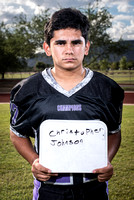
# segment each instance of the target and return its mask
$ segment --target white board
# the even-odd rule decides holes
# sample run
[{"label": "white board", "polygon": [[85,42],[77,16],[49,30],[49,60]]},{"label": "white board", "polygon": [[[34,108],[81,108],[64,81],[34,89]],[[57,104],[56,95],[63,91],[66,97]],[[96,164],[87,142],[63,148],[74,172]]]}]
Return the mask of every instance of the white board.
[{"label": "white board", "polygon": [[39,160],[40,164],[48,168],[53,172],[62,173],[91,173],[94,169],[101,168],[107,166],[107,129],[106,125],[102,121],[96,120],[87,120],[83,121],[79,120],[46,120],[41,124],[40,129],[40,139]]}]

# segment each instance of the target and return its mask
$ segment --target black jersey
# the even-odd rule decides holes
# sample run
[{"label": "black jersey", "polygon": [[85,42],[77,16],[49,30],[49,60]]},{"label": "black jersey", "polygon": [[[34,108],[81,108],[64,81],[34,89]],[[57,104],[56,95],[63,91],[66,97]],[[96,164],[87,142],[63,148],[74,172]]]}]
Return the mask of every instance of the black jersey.
[{"label": "black jersey", "polygon": [[[15,86],[11,92],[11,102],[10,106],[11,110],[11,117],[10,121],[11,125],[11,129],[17,136],[22,137],[35,137],[35,148],[37,153],[39,154],[39,129],[42,122],[49,119],[64,120],[100,120],[104,122],[107,126],[108,130],[108,134],[113,134],[119,131],[121,122],[122,106],[123,101],[124,93],[120,86],[112,80],[105,76],[100,73],[87,70],[87,74],[83,81],[79,83],[76,87],[69,91],[64,90],[55,80],[52,76],[50,68],[40,73],[34,75],[22,81]],[[71,174],[61,174],[57,177],[52,177],[47,183],[58,184],[73,184]],[[95,178],[94,175],[83,174],[83,182],[87,182]]]},{"label": "black jersey", "polygon": [[93,72],[90,70],[92,73],[92,77],[90,73],[90,79],[87,75],[83,81],[84,85],[80,84],[71,90],[74,92],[68,92],[66,90],[64,94],[62,91],[63,87],[61,91],[56,87],[53,79],[50,83],[51,77],[45,71],[45,75],[41,73],[36,74],[24,80],[16,85],[13,89],[11,93],[11,126],[14,131],[19,134],[26,137],[33,136],[34,138],[36,132],[38,133],[40,125],[43,121],[48,119],[81,120],[93,120],[98,119],[102,121],[107,125],[109,134],[116,132],[118,130],[121,123],[122,103],[123,101],[124,93],[120,86],[112,80],[98,72]]}]

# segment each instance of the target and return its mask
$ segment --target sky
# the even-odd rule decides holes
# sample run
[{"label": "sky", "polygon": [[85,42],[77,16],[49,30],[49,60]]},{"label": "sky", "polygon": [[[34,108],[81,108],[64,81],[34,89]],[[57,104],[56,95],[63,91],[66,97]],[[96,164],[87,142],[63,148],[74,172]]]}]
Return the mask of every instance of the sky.
[{"label": "sky", "polygon": [[[40,14],[41,10],[45,9],[50,8],[51,13],[52,13],[62,7],[62,8],[67,7],[74,7],[78,9],[86,8],[87,4],[95,2],[92,0],[41,0],[0,0],[0,22],[4,21],[4,22],[8,24],[12,23],[13,17],[18,15],[21,13],[23,13],[30,17],[33,15]],[[125,40],[134,40],[134,0],[101,0],[100,7],[106,7],[107,9],[113,17],[112,22],[112,26],[111,28],[107,30],[113,40],[117,41],[121,38]]]}]

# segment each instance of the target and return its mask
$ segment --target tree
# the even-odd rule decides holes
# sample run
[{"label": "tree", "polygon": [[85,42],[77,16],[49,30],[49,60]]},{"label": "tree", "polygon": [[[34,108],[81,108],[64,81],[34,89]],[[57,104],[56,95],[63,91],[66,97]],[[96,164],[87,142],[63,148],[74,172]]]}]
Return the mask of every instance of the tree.
[{"label": "tree", "polygon": [[127,63],[127,69],[132,70],[130,69],[134,69],[134,61],[130,61],[128,62]]},{"label": "tree", "polygon": [[12,46],[10,46],[10,40],[9,33],[6,28],[4,23],[1,23],[0,26],[0,74],[2,75],[2,79],[4,79],[4,76],[5,72],[10,71],[14,71],[18,70],[26,65],[25,60],[21,59],[20,59],[15,55],[13,51]]},{"label": "tree", "polygon": [[89,5],[87,10],[85,10],[85,14],[86,14],[89,20],[90,24],[90,30],[89,39],[91,43],[90,53],[89,54],[89,58],[93,58],[89,60],[89,63],[94,62],[97,60],[106,59],[104,58],[109,59],[110,54],[115,54],[120,55],[125,52],[127,51],[128,47],[122,43],[122,39],[117,42],[112,41],[112,40],[106,30],[112,26],[112,24],[111,22],[112,16],[108,11],[107,9],[103,7],[101,9],[98,4],[102,2],[98,0],[96,0],[94,5],[90,4]]},{"label": "tree", "polygon": [[109,63],[107,59],[104,59],[100,61],[100,70],[105,70],[106,72],[109,68]]},{"label": "tree", "polygon": [[112,62],[110,66],[111,70],[115,70],[119,69],[119,63],[117,62],[113,62],[113,64]]},{"label": "tree", "polygon": [[10,46],[12,46],[12,50],[15,55],[22,58],[29,58],[34,56],[36,49],[36,45],[33,39],[29,29],[29,23],[31,22],[28,22],[26,15],[22,14],[18,17],[15,17],[14,20],[13,26],[10,32],[8,37],[10,38],[9,43]]},{"label": "tree", "polygon": [[[20,52],[24,52],[20,54],[23,56],[30,57],[34,55],[37,49],[42,48],[44,40],[44,26],[48,19],[50,15],[49,13],[49,9],[47,9],[43,11],[42,10],[40,14],[36,15],[34,15],[28,22],[28,20],[25,14],[22,14],[17,17],[14,18],[14,25],[13,29],[14,31],[14,35],[15,41],[18,37],[18,42],[20,39],[22,46],[22,47],[20,50]],[[26,53],[27,51],[27,55]]]},{"label": "tree", "polygon": [[36,47],[37,50],[37,48],[41,48],[43,47],[44,37],[44,27],[49,18],[50,15],[49,10],[50,9],[46,9],[46,10],[43,11],[43,9],[40,14],[33,16],[32,20],[29,22],[28,26],[31,37]]},{"label": "tree", "polygon": [[89,65],[88,66],[90,69],[95,70],[99,70],[100,68],[99,62],[95,61],[91,62],[93,61],[91,60]]},{"label": "tree", "polygon": [[41,44],[43,44],[44,39],[44,30],[43,32],[44,27],[44,23],[46,22],[48,16],[47,14],[48,10],[46,10],[39,15],[32,18],[32,20],[28,21],[27,17],[23,13],[18,16],[20,17],[15,17],[14,20],[13,24],[8,27],[2,22],[0,25],[0,73],[2,74],[2,78],[4,78],[4,76],[5,72],[10,71],[16,71],[23,68],[27,66],[26,59],[34,56],[37,49],[37,48],[41,47]]},{"label": "tree", "polygon": [[[121,41],[117,42],[113,42],[108,33],[107,34],[107,29],[111,27],[112,25],[111,21],[112,17],[112,16],[105,7],[101,8],[100,9],[99,5],[101,2],[101,0],[96,0],[93,4],[89,4],[87,9],[83,10],[83,12],[88,18],[90,22],[90,32],[89,39],[91,42],[91,47],[89,55],[90,60],[93,62],[99,59],[99,60],[105,58],[109,58],[110,54],[110,53],[121,54],[126,51],[126,47],[124,47],[124,43],[121,43]],[[18,52],[24,52],[24,49],[28,49],[25,51],[28,52],[32,54],[28,56],[30,56],[35,53],[37,49],[42,48],[43,43],[44,39],[44,26],[48,19],[50,15],[49,9],[47,9],[43,11],[42,10],[40,14],[33,16],[33,18],[28,21],[26,15],[22,14],[18,17],[15,18],[14,25],[13,29],[15,34],[15,39],[16,41],[18,37],[21,42],[22,48],[18,49]],[[88,61],[87,65],[90,63],[89,58]],[[31,52],[30,52],[30,48],[31,48]]]},{"label": "tree", "polygon": [[45,70],[44,69],[49,67],[51,65],[47,64],[43,63],[45,62],[37,62],[36,67],[39,71]]},{"label": "tree", "polygon": [[127,69],[127,58],[124,56],[120,59],[119,64],[119,68],[123,70]]},{"label": "tree", "polygon": [[[10,28],[4,30],[4,35],[5,33],[4,40],[5,44],[4,45],[4,52],[14,55],[16,59],[23,60],[21,59],[25,60],[28,58],[34,57],[36,53],[36,51],[43,47],[42,46],[44,41],[44,26],[50,16],[49,9],[43,11],[38,15],[34,15],[32,19],[28,19],[26,15],[22,13],[19,17],[15,17],[14,19],[14,23],[10,26]],[[99,8],[99,3],[102,1],[96,0],[96,5],[89,4],[88,8],[83,11],[87,16],[90,22],[90,32],[89,39],[91,42],[91,47],[90,52],[88,58],[86,61],[85,66],[89,66],[88,65],[95,62],[98,63],[99,60],[104,59],[108,59],[111,53],[116,53],[114,54],[120,55],[125,52],[127,48],[121,40],[117,42],[113,42],[108,33],[107,34],[107,29],[111,27],[111,20],[112,16],[111,15],[106,8]],[[92,66],[94,69],[93,65]],[[97,64],[95,67],[96,68]]]},{"label": "tree", "polygon": [[19,59],[18,60],[14,54],[8,52],[4,52],[0,51],[0,64],[1,62],[0,67],[0,74],[2,75],[2,79],[4,79],[4,76],[5,72],[10,71],[18,71],[21,67],[25,67],[23,66],[24,62],[23,64]]}]

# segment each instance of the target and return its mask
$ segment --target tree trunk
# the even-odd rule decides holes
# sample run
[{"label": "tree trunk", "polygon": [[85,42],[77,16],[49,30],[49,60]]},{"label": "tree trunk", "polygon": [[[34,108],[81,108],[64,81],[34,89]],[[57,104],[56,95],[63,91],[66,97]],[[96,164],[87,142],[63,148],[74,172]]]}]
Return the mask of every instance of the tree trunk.
[{"label": "tree trunk", "polygon": [[4,74],[6,73],[2,72],[1,75],[2,75],[2,79],[4,79]]}]

